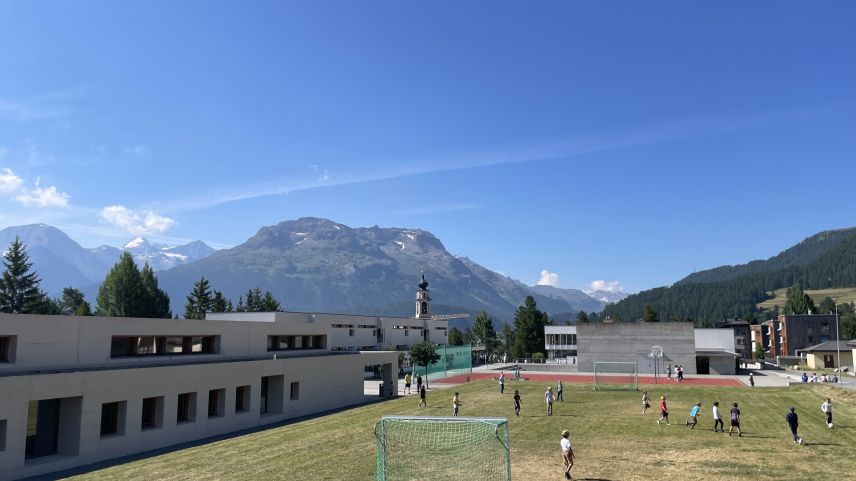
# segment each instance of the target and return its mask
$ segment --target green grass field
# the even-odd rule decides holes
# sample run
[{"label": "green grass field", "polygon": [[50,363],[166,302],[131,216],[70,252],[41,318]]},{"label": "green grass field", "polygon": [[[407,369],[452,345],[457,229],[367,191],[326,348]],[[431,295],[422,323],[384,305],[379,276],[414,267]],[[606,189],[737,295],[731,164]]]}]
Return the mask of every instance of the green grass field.
[{"label": "green grass field", "polygon": [[[856,302],[856,288],[836,288],[832,289],[812,290],[805,291],[817,305],[827,296],[833,299],[836,299],[838,304]],[[775,297],[765,301],[757,305],[759,309],[772,309],[776,306],[783,308],[787,300],[786,293],[788,288],[782,288],[769,293]]]},{"label": "green grass field", "polygon": [[[502,416],[510,419],[512,478],[521,481],[562,479],[559,443],[561,430],[569,428],[577,460],[573,478],[599,480],[813,480],[846,478],[856,473],[856,393],[827,386],[797,386],[789,388],[702,388],[671,385],[648,386],[653,408],[646,416],[641,414],[641,393],[622,391],[592,391],[590,385],[566,385],[566,401],[555,405],[553,417],[546,417],[543,400],[546,384],[532,381],[508,382],[505,395],[499,395],[494,381],[481,381],[460,386],[463,416]],[[375,475],[374,423],[383,415],[449,415],[453,389],[435,389],[428,393],[428,408],[417,408],[418,398],[408,397],[348,410],[343,412],[104,469],[73,478],[86,481],[108,479],[139,480],[372,480]],[[713,432],[710,408],[717,399],[726,415],[731,402],[739,402],[743,417],[744,438]],[[801,422],[800,433],[809,445],[794,446],[784,418],[789,406],[796,406]],[[665,394],[670,401],[671,425],[656,425],[658,395]],[[698,400],[704,403],[699,425],[693,432],[684,425],[691,407]],[[827,429],[820,405],[826,396],[833,397],[835,429]],[[512,397],[514,389],[521,389],[523,411],[518,419],[513,416]]]}]

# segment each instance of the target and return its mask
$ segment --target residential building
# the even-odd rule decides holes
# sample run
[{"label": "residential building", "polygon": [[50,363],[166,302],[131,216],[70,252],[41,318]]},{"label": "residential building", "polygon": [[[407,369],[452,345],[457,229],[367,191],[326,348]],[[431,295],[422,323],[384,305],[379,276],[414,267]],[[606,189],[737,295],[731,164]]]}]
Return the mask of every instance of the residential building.
[{"label": "residential building", "polygon": [[[805,357],[808,369],[818,369],[825,368],[829,369],[836,368],[840,366],[848,368],[853,365],[854,358],[852,349],[846,341],[828,341],[802,349],[797,349],[796,354]],[[841,357],[840,362],[838,358],[839,352]]]},{"label": "residential building", "polygon": [[752,337],[750,330],[750,322],[739,319],[728,319],[715,324],[715,328],[732,329],[734,334],[734,351],[743,359],[752,359],[752,355],[754,347],[751,341]]},{"label": "residential building", "polygon": [[765,321],[767,341],[767,353],[769,357],[796,356],[796,351],[820,343],[835,339],[836,315],[781,315],[775,320]]}]

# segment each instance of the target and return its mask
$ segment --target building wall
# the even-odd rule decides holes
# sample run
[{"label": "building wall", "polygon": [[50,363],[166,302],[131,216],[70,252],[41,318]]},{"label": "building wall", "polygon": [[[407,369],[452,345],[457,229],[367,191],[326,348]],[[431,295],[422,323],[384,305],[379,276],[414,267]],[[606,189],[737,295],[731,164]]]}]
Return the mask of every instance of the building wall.
[{"label": "building wall", "polygon": [[[806,361],[809,369],[821,369],[825,367],[824,359],[824,355],[831,355],[835,366],[838,366],[838,355],[837,351],[831,351],[827,352],[821,351],[812,352],[806,353]],[[854,360],[852,351],[841,349],[841,363],[840,365],[844,367],[853,366]]]},{"label": "building wall", "polygon": [[714,350],[721,350],[733,353],[735,352],[735,343],[734,330],[731,328],[694,328],[694,335],[695,349]]},{"label": "building wall", "polygon": [[[384,351],[331,353],[326,349],[268,353],[267,340],[268,335],[326,334],[325,328],[307,315],[290,319],[249,315],[244,321],[179,320],[58,316],[0,315],[0,336],[14,336],[15,352],[13,361],[0,363],[0,474],[0,479],[16,479],[60,470],[338,408],[364,402],[364,366],[383,365],[385,382],[392,390],[398,361],[397,353]],[[111,340],[114,335],[184,336],[219,335],[219,349],[213,354],[148,355],[126,358],[110,358]],[[28,408],[30,401],[60,399],[59,454],[25,460]],[[100,436],[102,404],[111,402],[122,402],[119,426],[124,426],[123,433]],[[143,398],[159,397],[159,426],[152,429],[141,429]],[[276,376],[282,382],[272,383],[270,397],[280,400],[281,409],[261,414],[261,385],[263,376]],[[195,392],[195,419],[191,422],[177,423],[178,395]],[[222,416],[208,417],[209,391],[224,389]],[[237,387],[250,386],[248,412],[235,412]]]},{"label": "building wall", "polygon": [[732,375],[736,374],[735,358],[731,356],[709,356],[709,368],[710,374],[727,375]]},{"label": "building wall", "polygon": [[785,356],[791,356],[796,355],[796,350],[803,349],[824,342],[835,339],[835,327],[836,319],[834,315],[780,315],[778,319],[781,330],[777,335],[781,337],[776,355]]},{"label": "building wall", "polygon": [[653,323],[582,323],[577,325],[577,341],[578,363],[580,371],[593,371],[595,362],[636,362],[640,373],[653,373],[653,364],[649,356],[652,346],[659,345],[664,349],[662,364],[683,365],[686,374],[696,374],[696,368],[693,324],[686,322],[657,322]]},{"label": "building wall", "polygon": [[545,326],[545,349],[548,359],[554,359],[558,358],[563,359],[576,357],[577,353],[576,326]]}]

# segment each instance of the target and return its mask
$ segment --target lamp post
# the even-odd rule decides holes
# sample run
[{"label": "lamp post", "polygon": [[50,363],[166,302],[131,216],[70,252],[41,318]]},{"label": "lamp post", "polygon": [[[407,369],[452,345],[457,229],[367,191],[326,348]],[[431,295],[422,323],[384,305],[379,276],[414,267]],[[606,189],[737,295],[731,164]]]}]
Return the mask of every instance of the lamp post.
[{"label": "lamp post", "polygon": [[835,302],[836,328],[836,339],[838,372],[838,376],[839,386],[843,386],[843,372],[841,369],[840,344],[840,336],[839,317],[837,305],[837,299]]}]

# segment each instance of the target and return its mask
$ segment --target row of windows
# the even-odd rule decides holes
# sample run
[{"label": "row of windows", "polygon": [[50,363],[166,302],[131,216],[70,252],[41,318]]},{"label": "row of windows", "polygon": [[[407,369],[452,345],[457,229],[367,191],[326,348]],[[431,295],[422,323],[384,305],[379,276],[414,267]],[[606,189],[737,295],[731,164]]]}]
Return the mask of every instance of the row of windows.
[{"label": "row of windows", "polygon": [[[77,454],[76,449],[62,448],[60,439],[68,439],[79,436],[79,430],[75,432],[74,424],[63,420],[80,416],[81,397],[29,401],[26,435],[25,460],[56,454],[65,449],[64,454]],[[126,429],[128,401],[115,401],[101,404],[100,433],[102,438],[124,435]],[[284,378],[280,375],[263,377],[261,381],[260,414],[283,413]],[[139,429],[143,431],[161,428],[164,424],[164,396],[142,398]],[[176,424],[193,423],[197,418],[197,392],[178,393],[174,420]],[[207,415],[210,419],[225,416],[226,388],[208,390]],[[235,387],[235,414],[250,412],[251,403],[251,385]],[[6,449],[7,419],[1,419],[0,424],[0,452]],[[290,400],[299,400],[299,382],[292,382],[290,386]]]},{"label": "row of windows", "polygon": [[156,355],[210,354],[219,351],[219,336],[113,336],[111,342],[111,357],[126,357]]},{"label": "row of windows", "polygon": [[326,346],[326,336],[320,335],[304,335],[300,336],[288,335],[273,335],[268,336],[267,349],[269,351],[301,350],[314,349],[324,349]]},{"label": "row of windows", "polygon": [[420,326],[411,326],[399,325],[396,325],[392,326],[392,330],[393,329],[416,330],[421,330],[424,329]]}]

